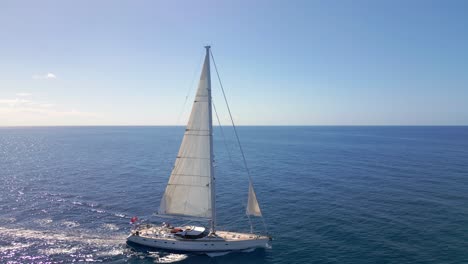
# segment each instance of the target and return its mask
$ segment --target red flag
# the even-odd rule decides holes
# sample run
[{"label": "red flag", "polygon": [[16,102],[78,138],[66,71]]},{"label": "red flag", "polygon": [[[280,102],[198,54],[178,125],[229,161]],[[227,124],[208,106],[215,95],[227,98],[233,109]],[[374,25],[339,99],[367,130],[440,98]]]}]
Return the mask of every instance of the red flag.
[{"label": "red flag", "polygon": [[137,221],[138,221],[138,217],[135,216],[131,218],[130,223],[133,224]]}]

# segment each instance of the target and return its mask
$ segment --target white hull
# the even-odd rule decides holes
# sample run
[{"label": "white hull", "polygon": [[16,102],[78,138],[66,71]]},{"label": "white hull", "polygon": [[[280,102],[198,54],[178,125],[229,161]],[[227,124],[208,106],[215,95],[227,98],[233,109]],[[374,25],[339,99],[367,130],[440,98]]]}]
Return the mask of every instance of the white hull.
[{"label": "white hull", "polygon": [[211,235],[198,239],[185,239],[168,236],[157,236],[137,235],[133,232],[127,239],[128,242],[132,242],[141,245],[154,248],[177,251],[198,252],[202,253],[207,252],[215,252],[238,251],[257,248],[268,248],[269,244],[270,238],[266,236],[262,236],[251,234],[218,231],[216,235]]}]

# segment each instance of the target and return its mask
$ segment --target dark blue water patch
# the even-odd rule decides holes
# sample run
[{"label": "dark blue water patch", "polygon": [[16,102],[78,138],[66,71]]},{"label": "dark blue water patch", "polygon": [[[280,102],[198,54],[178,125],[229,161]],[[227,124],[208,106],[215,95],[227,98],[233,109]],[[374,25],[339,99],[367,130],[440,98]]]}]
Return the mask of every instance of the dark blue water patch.
[{"label": "dark blue water patch", "polygon": [[[169,254],[155,250],[139,250],[125,245],[125,239],[130,227],[129,219],[136,214],[141,218],[155,219],[152,215],[157,209],[176,156],[184,129],[180,127],[40,127],[36,128],[0,128],[0,262],[33,263],[43,262],[66,263],[74,261],[124,263],[180,262],[187,263],[468,263],[468,127],[240,127],[239,132],[268,229],[274,235],[273,248],[249,253],[237,253],[216,257],[187,254]],[[249,231],[248,219],[244,214],[248,184],[239,151],[232,129],[224,127],[225,140],[217,127],[214,132],[218,219],[220,227],[231,230]],[[263,230],[262,223],[257,218],[254,222],[257,231]]]}]

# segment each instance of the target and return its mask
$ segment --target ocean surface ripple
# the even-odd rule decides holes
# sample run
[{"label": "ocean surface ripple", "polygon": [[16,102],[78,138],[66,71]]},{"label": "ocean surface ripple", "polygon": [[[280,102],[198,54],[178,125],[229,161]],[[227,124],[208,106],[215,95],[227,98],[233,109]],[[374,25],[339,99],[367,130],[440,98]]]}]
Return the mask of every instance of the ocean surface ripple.
[{"label": "ocean surface ripple", "polygon": [[[126,245],[125,240],[130,228],[129,219],[135,215],[148,221],[160,221],[152,215],[157,209],[176,156],[184,129],[180,127],[47,127],[13,128],[3,127],[0,131],[0,263],[60,263],[83,262],[136,263],[415,263],[468,263],[468,127],[240,127],[239,132],[252,174],[257,194],[269,231],[274,237],[272,249],[210,257],[206,255],[174,254]],[[244,207],[248,186],[239,151],[231,129],[225,128],[227,149],[224,144],[219,128],[215,128],[215,150],[218,218],[220,229],[249,231]],[[255,221],[256,231],[263,229],[260,221]]]}]

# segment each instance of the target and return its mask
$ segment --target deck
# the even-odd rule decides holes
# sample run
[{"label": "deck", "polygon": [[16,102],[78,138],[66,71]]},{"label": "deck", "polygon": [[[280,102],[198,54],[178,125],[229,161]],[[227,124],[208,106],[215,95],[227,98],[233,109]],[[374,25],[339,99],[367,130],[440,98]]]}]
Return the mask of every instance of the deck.
[{"label": "deck", "polygon": [[[200,241],[206,240],[209,241],[232,241],[230,242],[238,241],[242,241],[262,239],[268,239],[268,237],[249,233],[244,233],[225,231],[216,231],[216,234],[211,234],[205,237],[193,240]],[[192,239],[182,239],[175,236],[171,233],[171,229],[163,227],[157,226],[151,226],[149,227],[141,227],[137,229],[139,236],[144,237],[159,239],[178,241],[184,240],[185,241],[189,241]]]}]

